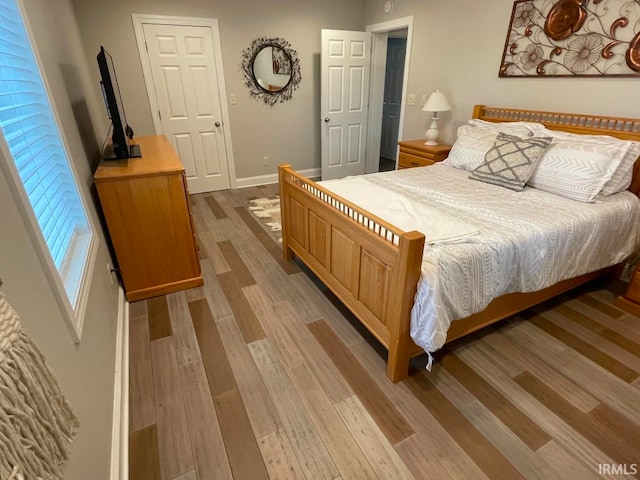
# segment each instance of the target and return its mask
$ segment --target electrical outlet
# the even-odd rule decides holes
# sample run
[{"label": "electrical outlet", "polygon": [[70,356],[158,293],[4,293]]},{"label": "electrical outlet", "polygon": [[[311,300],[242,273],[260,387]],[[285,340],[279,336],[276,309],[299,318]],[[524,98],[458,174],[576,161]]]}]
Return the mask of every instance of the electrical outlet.
[{"label": "electrical outlet", "polygon": [[237,104],[237,99],[236,94],[230,94],[229,97],[230,104],[233,105]]},{"label": "electrical outlet", "polygon": [[269,164],[269,157],[267,156],[263,156],[263,164],[264,166],[268,166]]},{"label": "electrical outlet", "polygon": [[427,100],[427,96],[428,95],[424,94],[421,96],[421,100],[420,105],[423,106],[426,104]]},{"label": "electrical outlet", "polygon": [[408,95],[407,104],[410,106],[415,106],[416,102],[416,95],[414,94],[410,94]]}]

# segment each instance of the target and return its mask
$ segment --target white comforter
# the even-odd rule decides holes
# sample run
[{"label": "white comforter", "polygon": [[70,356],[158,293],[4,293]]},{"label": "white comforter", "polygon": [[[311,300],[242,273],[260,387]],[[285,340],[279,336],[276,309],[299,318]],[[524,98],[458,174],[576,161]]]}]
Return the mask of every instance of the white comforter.
[{"label": "white comforter", "polygon": [[[320,183],[326,188],[365,208],[386,221],[406,230],[418,230],[426,235],[421,276],[411,318],[411,335],[414,341],[428,352],[434,352],[443,346],[451,320],[463,318],[482,310],[495,298],[508,293],[536,291],[563,280],[619,263],[634,252],[639,243],[640,202],[636,196],[628,192],[600,198],[592,204],[578,202],[528,187],[518,192],[468,179],[469,172],[442,165],[381,173]],[[369,192],[374,186],[380,189],[374,196]],[[402,204],[411,206],[399,213]]]},{"label": "white comforter", "polygon": [[460,221],[450,215],[415,201],[403,194],[385,188],[382,194],[379,185],[362,177],[346,177],[348,178],[318,182],[323,186],[371,213],[385,220],[393,218],[392,225],[406,232],[415,230],[425,234],[425,243],[433,245],[443,243],[453,243],[467,240],[468,238],[479,234],[478,228],[466,222]]}]

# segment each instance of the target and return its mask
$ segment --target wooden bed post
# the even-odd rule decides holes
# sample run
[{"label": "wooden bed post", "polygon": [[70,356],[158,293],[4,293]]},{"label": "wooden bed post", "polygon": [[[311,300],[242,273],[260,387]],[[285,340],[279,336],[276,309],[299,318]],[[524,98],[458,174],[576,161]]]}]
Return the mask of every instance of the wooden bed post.
[{"label": "wooden bed post", "polygon": [[474,105],[472,116],[472,118],[479,118],[483,116],[484,108],[485,110],[485,105]]},{"label": "wooden bed post", "polygon": [[281,215],[281,224],[282,228],[281,235],[282,241],[283,257],[286,262],[294,259],[294,255],[292,251],[289,247],[289,233],[288,209],[289,207],[288,202],[285,197],[285,192],[287,185],[285,176],[287,171],[291,168],[291,164],[281,164],[278,166],[279,186],[280,205]]},{"label": "wooden bed post", "polygon": [[418,283],[421,273],[421,263],[425,240],[425,236],[421,232],[413,231],[401,236],[399,242],[399,261],[395,281],[399,285],[403,285],[403,289],[397,289],[398,294],[394,296],[389,324],[390,338],[388,349],[387,376],[393,383],[406,379],[408,375],[409,364],[412,352],[415,351],[415,345],[410,337],[410,316],[413,305]]}]

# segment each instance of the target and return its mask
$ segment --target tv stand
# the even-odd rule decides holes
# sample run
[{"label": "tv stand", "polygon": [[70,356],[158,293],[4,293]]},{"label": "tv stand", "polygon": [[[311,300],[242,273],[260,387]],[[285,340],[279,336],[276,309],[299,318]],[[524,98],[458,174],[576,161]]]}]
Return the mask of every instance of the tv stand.
[{"label": "tv stand", "polygon": [[144,162],[117,162],[101,161],[94,175],[94,180],[123,281],[127,299],[131,302],[203,285],[197,249],[195,231],[191,216],[184,167],[174,149],[164,135],[139,137],[137,141],[144,152]]},{"label": "tv stand", "polygon": [[139,144],[131,144],[129,147],[129,158],[138,158],[142,157],[141,148]]}]

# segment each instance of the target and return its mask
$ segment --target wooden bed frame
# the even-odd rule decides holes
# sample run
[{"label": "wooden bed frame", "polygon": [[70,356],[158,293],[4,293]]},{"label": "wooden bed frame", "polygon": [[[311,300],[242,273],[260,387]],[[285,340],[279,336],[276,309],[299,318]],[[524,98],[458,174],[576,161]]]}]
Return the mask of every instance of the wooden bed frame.
[{"label": "wooden bed frame", "polygon": [[[290,165],[279,165],[279,178],[282,218],[282,239],[284,258],[290,261],[295,255],[308,266],[388,350],[387,375],[391,381],[396,382],[407,378],[410,358],[425,352],[410,339],[410,315],[421,270],[424,235],[416,231],[404,232],[292,170]],[[623,139],[640,141],[640,119],[559,113],[490,107],[476,104],[472,117],[494,122],[525,121],[541,123],[552,129],[582,134],[605,134]],[[610,271],[615,267],[602,270],[563,281],[537,292],[508,294],[492,301],[486,309],[467,318],[453,321],[448,332],[447,342],[456,339],[553,297]],[[640,162],[636,162],[630,191],[638,194],[640,190]]]}]

